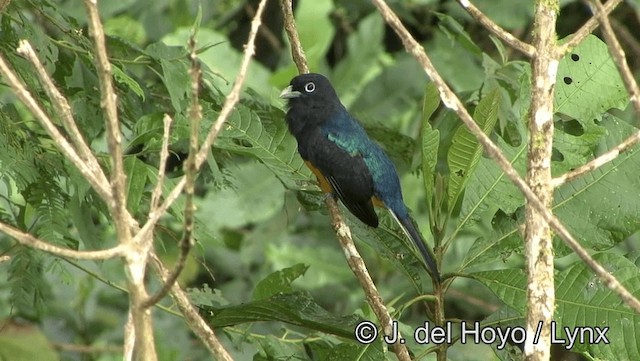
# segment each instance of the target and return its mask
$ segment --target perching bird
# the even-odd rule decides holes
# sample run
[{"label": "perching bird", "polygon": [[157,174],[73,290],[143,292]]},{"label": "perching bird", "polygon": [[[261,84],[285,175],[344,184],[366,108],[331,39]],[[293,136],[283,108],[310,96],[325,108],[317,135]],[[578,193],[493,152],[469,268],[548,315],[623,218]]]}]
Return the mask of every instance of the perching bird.
[{"label": "perching bird", "polygon": [[297,76],[292,79],[289,86],[282,91],[280,97],[288,100],[288,110],[286,114],[286,120],[289,130],[298,142],[298,152],[317,178],[323,192],[336,195],[352,214],[371,227],[378,227],[378,218],[373,205],[386,207],[398,222],[408,237],[415,243],[423,257],[432,276],[436,281],[440,280],[437,265],[432,254],[425,245],[425,242],[410,216],[402,196],[399,179],[394,165],[378,144],[370,139],[363,128],[347,111],[327,78],[319,74],[310,73]]}]

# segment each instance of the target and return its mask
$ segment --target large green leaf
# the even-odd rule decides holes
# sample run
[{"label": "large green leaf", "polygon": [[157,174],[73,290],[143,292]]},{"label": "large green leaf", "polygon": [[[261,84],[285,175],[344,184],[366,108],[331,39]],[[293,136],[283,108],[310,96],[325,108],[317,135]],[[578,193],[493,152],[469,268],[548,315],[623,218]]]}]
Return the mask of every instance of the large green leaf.
[{"label": "large green leaf", "polygon": [[279,270],[270,274],[258,283],[255,287],[253,293],[253,300],[258,300],[267,298],[280,293],[290,293],[294,291],[291,284],[294,280],[302,276],[306,272],[309,267],[301,263],[299,263],[293,266]]},{"label": "large green leaf", "polygon": [[[279,111],[271,117],[260,117],[253,111],[242,105],[238,105],[235,112],[230,116],[214,145],[217,148],[227,150],[237,154],[255,157],[265,165],[290,189],[308,189],[311,185],[311,173],[305,165],[297,152],[297,144],[294,138],[289,134],[284,121],[284,114]],[[282,117],[276,121],[276,117]],[[215,118],[214,114],[209,116]]]},{"label": "large green leaf", "polygon": [[560,60],[558,70],[554,106],[555,111],[585,121],[589,121],[612,108],[624,109],[629,102],[629,98],[619,74],[609,53],[606,44],[594,35],[590,35],[574,49]]},{"label": "large green leaf", "polygon": [[338,317],[333,315],[317,304],[309,294],[304,292],[295,293],[277,294],[265,299],[228,307],[216,308],[208,306],[201,306],[201,313],[212,327],[216,328],[232,326],[244,323],[264,321],[279,321],[349,339],[353,338],[354,327],[359,319],[355,316]]},{"label": "large green leaf", "polygon": [[[447,159],[450,173],[448,189],[448,200],[449,210],[453,209],[464,189],[465,184],[471,176],[482,154],[483,149],[480,143],[470,131],[464,126],[460,126],[454,135],[452,141],[452,145],[449,151]],[[486,135],[492,130],[497,120],[499,99],[499,94],[496,88],[480,101],[474,113],[474,119]]]},{"label": "large green leaf", "polygon": [[[580,261],[556,275],[556,307],[555,318],[557,334],[556,339],[568,339],[563,327],[574,330],[578,327],[609,327],[607,334],[610,344],[598,343],[599,344],[580,343],[574,344],[572,351],[587,353],[602,360],[640,360],[640,316],[624,304],[616,294],[603,285],[590,268]],[[487,286],[507,305],[524,314],[526,305],[526,297],[527,281],[525,273],[521,270],[505,270],[474,273],[473,277]],[[635,297],[640,297],[640,271],[636,265],[625,257],[610,253],[601,253],[593,257],[601,264],[627,288]]]},{"label": "large green leaf", "polygon": [[[637,170],[640,166],[640,147],[635,146],[611,162],[560,187],[554,193],[553,211],[574,235],[590,235],[580,239],[583,246],[590,249],[603,250],[611,247],[635,232],[640,228],[640,195],[638,191]],[[524,199],[520,192],[491,160],[483,159],[467,187],[462,207],[458,230],[473,226],[483,215],[490,217],[499,209],[508,215],[513,215],[519,207],[524,206]],[[463,268],[506,257],[513,252],[520,252],[523,247],[518,229],[518,223],[514,219],[510,221],[494,219],[494,231],[478,239],[469,251],[463,264]],[[615,146],[634,132],[634,128],[612,116],[606,116],[600,125],[607,135],[601,139],[600,146],[603,152]],[[524,144],[518,149],[509,147],[499,140],[499,145],[518,170],[524,172]],[[556,255],[562,256],[571,252],[562,242],[556,241]],[[582,149],[581,141],[577,140],[578,144],[573,149]],[[572,147],[566,143],[562,148],[567,150]],[[594,135],[601,132],[594,127]],[[568,134],[564,140],[570,140]]]},{"label": "large green leaf", "polygon": [[426,195],[426,203],[431,205],[433,197],[435,184],[435,169],[437,164],[437,160],[440,138],[440,134],[437,129],[433,129],[429,121],[431,117],[436,110],[440,103],[439,93],[434,83],[430,82],[425,89],[425,94],[423,99],[422,120],[422,168],[424,184]]},{"label": "large green leaf", "polygon": [[[553,211],[563,222],[572,234],[578,236],[583,246],[590,249],[601,250],[607,249],[616,244],[640,229],[640,195],[637,169],[640,169],[640,147],[636,146],[621,154],[616,159],[593,171],[583,175],[557,189],[554,194],[554,202]],[[637,130],[624,122],[612,116],[607,116],[601,124],[606,130],[608,134],[603,139],[600,145],[602,152],[612,148]],[[567,252],[566,247],[564,252],[558,251],[561,255]]]}]

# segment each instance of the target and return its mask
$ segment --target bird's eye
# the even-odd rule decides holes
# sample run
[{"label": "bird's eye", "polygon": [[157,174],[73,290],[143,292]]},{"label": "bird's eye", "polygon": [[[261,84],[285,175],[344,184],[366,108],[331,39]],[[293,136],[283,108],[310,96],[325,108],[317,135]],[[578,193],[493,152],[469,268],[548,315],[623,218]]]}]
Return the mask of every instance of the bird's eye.
[{"label": "bird's eye", "polygon": [[312,82],[308,82],[304,87],[304,88],[307,93],[311,93],[311,92],[315,91],[315,84]]}]

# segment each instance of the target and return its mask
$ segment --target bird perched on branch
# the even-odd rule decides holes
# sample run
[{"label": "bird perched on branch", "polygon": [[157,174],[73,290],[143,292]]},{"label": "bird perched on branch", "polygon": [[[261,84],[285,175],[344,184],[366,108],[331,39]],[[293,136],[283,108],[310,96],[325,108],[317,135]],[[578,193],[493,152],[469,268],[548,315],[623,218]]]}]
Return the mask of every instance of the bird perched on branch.
[{"label": "bird perched on branch", "polygon": [[298,142],[298,152],[317,178],[322,190],[339,198],[349,211],[364,223],[372,227],[378,227],[378,217],[374,209],[374,205],[387,208],[402,228],[404,232],[415,244],[420,252],[433,279],[439,282],[440,278],[436,262],[410,215],[402,197],[399,179],[394,165],[378,144],[370,139],[363,128],[346,110],[328,79],[320,74],[309,73],[297,76],[292,79],[289,86],[282,91],[280,97],[288,100],[288,110],[286,114],[286,120],[289,130]]}]

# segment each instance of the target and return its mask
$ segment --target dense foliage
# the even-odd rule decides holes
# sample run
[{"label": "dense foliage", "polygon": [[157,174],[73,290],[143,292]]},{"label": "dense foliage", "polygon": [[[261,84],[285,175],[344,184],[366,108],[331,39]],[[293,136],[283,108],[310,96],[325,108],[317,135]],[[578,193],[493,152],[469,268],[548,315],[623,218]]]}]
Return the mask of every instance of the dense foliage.
[{"label": "dense foliage", "polygon": [[[216,142],[197,183],[196,243],[180,281],[237,360],[334,359],[394,359],[380,340],[365,346],[353,341],[354,324],[375,318],[344,259],[326,214],[322,195],[296,151],[296,141],[287,133],[279,92],[297,72],[290,58],[278,2],[270,1],[241,100]],[[526,200],[493,161],[484,156],[480,144],[441,102],[427,77],[367,0],[302,0],[297,2],[296,19],[311,69],[329,76],[345,105],[390,155],[400,172],[405,199],[430,244],[438,243],[443,273],[455,273],[456,278],[446,293],[444,309],[451,322],[480,320],[484,326],[523,326],[526,286],[521,228]],[[199,57],[203,64],[202,137],[214,121],[236,75],[256,0],[203,1],[100,1],[118,95],[118,109],[126,145],[127,205],[134,217],[145,217],[156,176],[165,112],[173,117],[168,188],[181,176],[188,145],[190,80],[185,45],[199,10],[202,18],[198,32]],[[119,360],[128,304],[121,261],[92,262],[58,258],[24,246],[0,234],[0,256],[10,256],[0,264],[0,360]],[[53,244],[74,249],[103,249],[118,243],[105,205],[69,161],[56,149],[48,135],[4,83],[0,91],[0,220]],[[443,76],[522,175],[525,170],[531,70],[528,62],[472,21],[456,2],[423,0],[391,3],[422,44]],[[84,136],[107,168],[105,128],[91,42],[86,33],[86,16],[78,1],[14,0],[0,15],[0,52],[48,111],[52,106],[30,65],[14,51],[20,39],[29,39],[69,103]],[[637,130],[625,88],[604,42],[595,35],[590,36],[560,62],[555,97],[556,128],[552,169],[555,176],[575,168],[616,145]],[[553,211],[584,246],[631,291],[640,296],[638,233],[640,226],[640,147],[636,146],[606,165],[555,189]],[[592,360],[640,360],[640,315],[632,313],[558,238],[556,245],[557,327],[608,326],[609,344],[577,344],[570,350]],[[370,229],[351,217],[347,219],[380,293],[407,339],[431,317],[432,303],[420,296],[431,291],[432,283],[408,241],[389,215],[381,211],[381,228]],[[162,360],[204,360],[210,358],[167,299],[153,310],[158,350]],[[531,26],[533,5],[525,0],[473,1],[496,22],[525,39]],[[180,200],[169,209],[156,233],[156,248],[167,264],[174,262],[182,229],[184,203]],[[451,360],[517,359],[522,352],[518,345],[460,343],[458,337],[447,352]],[[559,38],[575,30],[590,14],[580,1],[563,1]],[[640,5],[632,1],[613,15],[621,29],[639,29],[638,20],[624,14],[640,11]],[[426,355],[434,345],[407,344],[417,358]],[[638,34],[632,32],[626,43],[638,46]],[[159,284],[151,273],[149,283]]]}]

